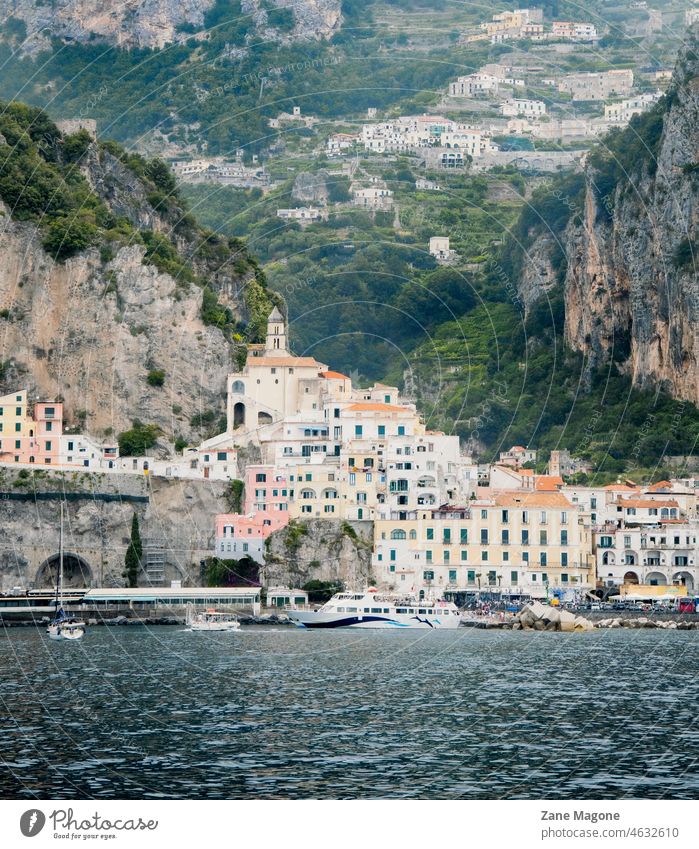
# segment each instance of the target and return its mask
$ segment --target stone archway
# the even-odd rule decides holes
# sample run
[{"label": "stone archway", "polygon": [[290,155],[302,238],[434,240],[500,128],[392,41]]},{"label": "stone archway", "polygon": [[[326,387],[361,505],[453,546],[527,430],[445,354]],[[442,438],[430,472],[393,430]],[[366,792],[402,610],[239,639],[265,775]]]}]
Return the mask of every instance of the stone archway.
[{"label": "stone archway", "polygon": [[233,425],[234,429],[245,425],[245,406],[242,402],[238,402],[234,405],[233,412]]},{"label": "stone archway", "polygon": [[694,579],[692,573],[687,571],[678,571],[673,576],[673,583],[685,586],[688,592],[690,593],[694,591]]},{"label": "stone archway", "polygon": [[667,585],[667,578],[665,574],[659,571],[652,571],[646,574],[645,582],[651,585],[658,585],[662,586]]},{"label": "stone archway", "polygon": [[633,585],[639,584],[639,577],[637,573],[633,571],[627,571],[624,576],[624,583],[627,584],[635,584]]},{"label": "stone archway", "polygon": [[[77,589],[88,588],[93,585],[93,571],[89,564],[80,556],[71,552],[64,552],[63,575],[63,586],[67,589]],[[35,584],[38,588],[52,587],[56,586],[59,567],[59,554],[55,553],[45,560],[40,566],[36,573]]]}]

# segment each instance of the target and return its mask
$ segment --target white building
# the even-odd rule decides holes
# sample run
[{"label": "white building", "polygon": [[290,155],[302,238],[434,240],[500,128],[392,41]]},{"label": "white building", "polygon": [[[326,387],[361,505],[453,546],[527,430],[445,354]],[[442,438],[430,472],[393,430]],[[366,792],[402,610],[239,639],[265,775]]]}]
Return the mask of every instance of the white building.
[{"label": "white building", "polygon": [[562,39],[583,42],[592,42],[598,40],[599,36],[595,25],[587,22],[582,23],[578,22],[554,21],[552,25],[551,37],[555,39]]},{"label": "white building", "polygon": [[292,220],[309,221],[321,218],[321,209],[310,207],[301,207],[297,208],[277,209],[276,214],[278,218],[285,220]]},{"label": "white building", "polygon": [[372,210],[387,210],[391,208],[393,204],[393,191],[386,188],[378,187],[371,187],[367,188],[352,188],[353,205]]},{"label": "white building", "polygon": [[563,77],[558,84],[559,92],[571,94],[572,101],[580,101],[606,100],[613,95],[623,96],[631,94],[634,82],[634,75],[632,69],[621,69],[594,73],[570,74]]},{"label": "white building", "polygon": [[651,93],[641,94],[618,102],[605,105],[605,119],[608,123],[617,124],[627,124],[633,116],[648,111],[662,97],[660,92]]},{"label": "white building", "polygon": [[455,257],[455,251],[451,250],[449,237],[434,236],[430,238],[429,245],[429,253],[436,258],[438,262],[447,262],[451,260]]},{"label": "white building", "polygon": [[508,117],[521,116],[532,119],[537,119],[546,115],[546,106],[544,101],[524,99],[511,99],[506,101],[501,105],[500,110],[503,115]]},{"label": "white building", "polygon": [[696,523],[660,523],[644,527],[626,527],[609,530],[599,530],[595,534],[598,579],[606,586],[615,586],[623,584],[680,585],[686,586],[688,594],[694,593],[699,585],[699,549],[697,543],[699,527]]}]

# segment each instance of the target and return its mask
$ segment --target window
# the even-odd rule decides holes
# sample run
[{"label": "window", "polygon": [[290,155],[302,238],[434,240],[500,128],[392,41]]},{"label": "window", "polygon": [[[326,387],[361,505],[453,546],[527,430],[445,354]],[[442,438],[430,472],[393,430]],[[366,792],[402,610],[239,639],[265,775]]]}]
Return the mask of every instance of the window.
[{"label": "window", "polygon": [[569,577],[567,573],[561,573],[561,582],[564,583],[568,583]]},{"label": "window", "polygon": [[502,558],[504,562],[508,562],[509,560],[509,553],[508,551],[504,551],[502,554]]},{"label": "window", "polygon": [[217,452],[217,460],[220,461],[226,461],[227,457],[227,452],[223,451],[224,452]]},{"label": "window", "polygon": [[16,440],[15,443],[15,449],[17,449],[17,450],[21,448],[21,440]]},{"label": "window", "polygon": [[547,556],[546,552],[541,552],[539,556],[539,562],[540,566],[546,566],[547,564]]},{"label": "window", "polygon": [[334,513],[335,511],[335,506],[331,504],[327,505],[324,505],[324,513],[328,514],[329,513]]},{"label": "window", "polygon": [[509,522],[509,511],[507,510],[502,510],[502,522],[506,524],[507,523]]},{"label": "window", "polygon": [[45,428],[46,426],[46,432],[51,432],[52,430],[52,422],[46,422]]},{"label": "window", "polygon": [[539,544],[543,546],[547,545],[547,531],[545,530],[540,530],[539,539]]},{"label": "window", "polygon": [[560,544],[565,547],[568,543],[568,534],[567,530],[561,530],[560,537]]},{"label": "window", "polygon": [[352,486],[356,485],[356,473],[352,472],[349,475],[349,484]]},{"label": "window", "polygon": [[423,580],[426,581],[430,581],[434,580],[434,572],[429,570],[423,572]]},{"label": "window", "polygon": [[74,449],[74,443],[73,441],[69,441],[68,444],[68,451],[73,451]]},{"label": "window", "polygon": [[546,524],[547,522],[547,512],[545,511],[541,511],[540,516],[540,523],[542,524]]},{"label": "window", "polygon": [[600,548],[611,548],[613,545],[613,538],[610,536],[606,536],[602,535],[604,536],[600,536],[598,544]]},{"label": "window", "polygon": [[463,544],[468,544],[468,529],[466,528],[461,528],[460,531],[460,543]]},{"label": "window", "polygon": [[567,512],[561,512],[561,524],[567,524],[568,519]]},{"label": "window", "polygon": [[467,583],[470,584],[474,584],[476,579],[475,578],[475,572],[474,570],[470,570],[468,571],[467,572]]},{"label": "window", "polygon": [[401,425],[399,426],[398,427],[398,435],[401,436],[405,435],[405,427]]},{"label": "window", "polygon": [[360,438],[363,434],[363,426],[361,425],[355,425],[355,436]]},{"label": "window", "polygon": [[267,477],[265,473],[257,473],[255,478],[256,482],[266,482],[266,477]]},{"label": "window", "polygon": [[529,530],[526,530],[526,529],[521,531],[521,544],[524,546],[529,545]]},{"label": "window", "polygon": [[524,510],[526,511],[522,511],[522,524],[528,524],[529,518],[528,511]]},{"label": "window", "polygon": [[562,552],[561,555],[561,566],[563,567],[567,567],[568,565],[568,556],[567,552]]},{"label": "window", "polygon": [[511,584],[516,585],[518,582],[518,572],[516,571],[511,571],[511,576],[510,578]]},{"label": "window", "polygon": [[449,583],[454,584],[456,583],[457,579],[457,570],[455,569],[450,569],[449,572]]},{"label": "window", "polygon": [[391,531],[390,539],[395,540],[406,540],[406,534],[405,530],[399,529],[395,529]]},{"label": "window", "polygon": [[505,529],[501,531],[501,541],[502,545],[509,545],[509,530]]},{"label": "window", "polygon": [[310,489],[305,489],[301,491],[301,498],[305,500],[311,500],[316,498],[314,490]]},{"label": "window", "polygon": [[384,397],[384,401],[386,404],[390,404],[391,402],[391,396],[389,395],[385,395]]},{"label": "window", "polygon": [[428,562],[432,562],[433,557],[432,556],[432,550],[426,550],[425,555],[426,553],[426,561]]},{"label": "window", "polygon": [[462,550],[461,553],[461,560],[463,561],[467,561],[468,559],[468,554],[467,550]]},{"label": "window", "polygon": [[22,409],[21,407],[17,407],[16,410],[16,416],[21,416],[22,414]]},{"label": "window", "polygon": [[450,544],[451,542],[451,529],[449,528],[444,528],[443,531],[443,543],[446,544]]},{"label": "window", "polygon": [[17,432],[21,431],[21,424],[20,422],[16,422],[15,425],[15,431]]},{"label": "window", "polygon": [[486,551],[481,551],[481,561],[486,562],[488,561],[488,552]]},{"label": "window", "polygon": [[547,583],[548,581],[548,574],[543,572],[541,578],[543,582]]},{"label": "window", "polygon": [[488,539],[488,529],[481,529],[480,532],[480,541],[481,545],[487,545],[489,540]]},{"label": "window", "polygon": [[488,512],[486,509],[482,509],[481,512],[481,519],[483,520],[487,520],[488,516]]},{"label": "window", "polygon": [[522,560],[525,564],[529,562],[529,552],[523,552],[522,555]]}]

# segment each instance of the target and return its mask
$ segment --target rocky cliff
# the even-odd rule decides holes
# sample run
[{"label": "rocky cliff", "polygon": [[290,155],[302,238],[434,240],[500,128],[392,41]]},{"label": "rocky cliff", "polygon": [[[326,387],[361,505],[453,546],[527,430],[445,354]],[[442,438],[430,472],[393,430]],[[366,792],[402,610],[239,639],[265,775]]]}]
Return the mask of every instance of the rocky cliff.
[{"label": "rocky cliff", "polygon": [[340,581],[348,588],[360,587],[373,582],[371,572],[372,522],[342,522],[338,520],[310,520],[306,522],[296,521],[270,536],[262,580],[265,585],[275,586],[303,587],[309,580]]},{"label": "rocky cliff", "polygon": [[565,339],[572,349],[585,353],[590,368],[615,361],[637,387],[661,386],[677,398],[699,403],[699,285],[696,247],[699,198],[699,32],[695,29],[679,58],[671,89],[653,112],[635,118],[627,129],[610,134],[588,157],[583,189],[574,199],[562,196],[559,206],[568,207],[569,224],[554,240],[550,231],[537,237],[528,247],[528,260],[520,275],[520,294],[528,306],[557,282],[550,260],[553,251],[559,253],[554,266],[562,272],[565,304]]},{"label": "rocky cliff", "polygon": [[[167,435],[194,436],[189,419],[207,411],[209,420],[225,412],[225,381],[238,347],[233,336],[257,310],[261,318],[268,304],[257,268],[241,244],[214,236],[196,225],[174,194],[169,194],[150,181],[146,160],[132,159],[112,147],[91,143],[73,169],[61,164],[62,149],[55,162],[37,155],[8,153],[19,179],[28,181],[20,191],[13,194],[11,181],[0,181],[0,257],[0,393],[27,386],[31,398],[64,398],[69,423],[85,426],[94,435],[124,431],[135,417],[160,426]],[[74,236],[70,226],[84,221],[91,245],[62,259],[66,241]],[[73,211],[57,218],[51,202],[39,194],[46,186],[63,193],[61,203]],[[171,178],[161,164],[156,179],[164,186]],[[54,238],[57,226],[63,235],[57,247]],[[70,145],[70,138],[58,139],[59,144]]]},{"label": "rocky cliff", "polygon": [[[88,42],[96,37],[116,46],[128,48],[136,47],[161,48],[177,39],[204,27],[205,13],[215,5],[216,0],[129,0],[116,4],[100,0],[55,0],[50,3],[31,0],[0,0],[0,21],[12,18],[25,22],[27,34],[21,51],[31,53],[49,46],[51,36],[71,41]],[[270,3],[259,0],[242,0],[241,4],[231,3],[231,18],[242,14],[251,15],[261,36],[267,38],[278,36],[274,26],[269,24],[267,11],[272,7],[288,9],[293,13],[294,21],[291,37],[301,39],[330,37],[341,24],[341,0],[274,0]]]},{"label": "rocky cliff", "polygon": [[0,525],[0,591],[9,591],[12,587],[51,586],[59,548],[60,504],[64,502],[64,543],[66,555],[66,583],[70,586],[122,586],[125,555],[133,514],[138,515],[146,553],[138,581],[146,586],[154,575],[148,573],[152,550],[157,546],[158,564],[162,560],[164,586],[174,579],[182,580],[185,585],[199,585],[202,559],[211,555],[214,546],[212,516],[226,508],[226,484],[222,482],[143,478],[136,475],[61,473],[38,470],[31,473],[0,468],[0,501],[3,519]]}]

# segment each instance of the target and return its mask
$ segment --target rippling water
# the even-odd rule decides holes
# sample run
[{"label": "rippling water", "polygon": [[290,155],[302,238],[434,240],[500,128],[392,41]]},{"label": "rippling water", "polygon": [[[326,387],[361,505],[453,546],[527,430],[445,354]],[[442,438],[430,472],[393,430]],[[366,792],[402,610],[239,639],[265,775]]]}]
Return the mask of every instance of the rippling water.
[{"label": "rippling water", "polygon": [[175,627],[92,628],[85,640],[75,645],[49,642],[42,632],[20,627],[0,634],[1,797],[198,798],[425,798],[695,798],[699,790],[699,742],[693,734],[699,707],[699,633],[618,630],[579,634],[500,632],[461,629],[457,632],[315,631],[247,628],[236,634],[191,634]]}]

